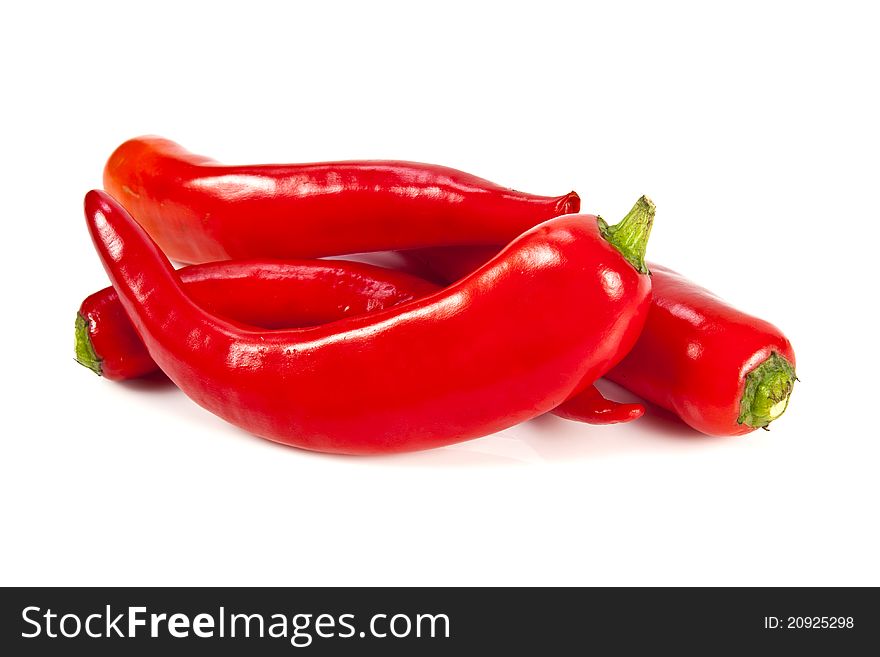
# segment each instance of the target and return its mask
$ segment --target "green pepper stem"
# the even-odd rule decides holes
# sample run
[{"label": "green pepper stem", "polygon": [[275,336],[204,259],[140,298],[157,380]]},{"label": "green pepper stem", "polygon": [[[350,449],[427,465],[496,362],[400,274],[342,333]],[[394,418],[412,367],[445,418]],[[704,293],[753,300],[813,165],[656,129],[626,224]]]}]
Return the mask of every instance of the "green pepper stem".
[{"label": "green pepper stem", "polygon": [[75,324],[75,360],[100,376],[102,373],[101,360],[95,351],[89,336],[88,323],[81,313],[77,313]]},{"label": "green pepper stem", "polygon": [[653,224],[656,209],[654,203],[646,196],[642,196],[636,203],[630,211],[619,223],[610,226],[599,216],[598,221],[600,232],[605,239],[612,245],[642,274],[650,274],[645,262],[646,248]]},{"label": "green pepper stem", "polygon": [[738,422],[754,428],[764,428],[783,414],[787,407],[796,377],[794,368],[789,361],[775,352],[747,375]]}]

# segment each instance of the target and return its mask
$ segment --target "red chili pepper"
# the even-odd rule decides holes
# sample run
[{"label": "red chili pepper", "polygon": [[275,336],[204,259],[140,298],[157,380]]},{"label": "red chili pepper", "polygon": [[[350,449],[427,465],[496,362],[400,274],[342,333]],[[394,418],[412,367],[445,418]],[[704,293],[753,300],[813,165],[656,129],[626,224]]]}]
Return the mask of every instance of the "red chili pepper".
[{"label": "red chili pepper", "polygon": [[649,308],[650,278],[639,273],[629,260],[641,265],[654,207],[644,198],[619,225],[608,227],[590,215],[569,215],[553,219],[521,235],[488,263],[458,283],[425,298],[379,312],[353,317],[311,328],[269,331],[252,331],[207,312],[189,298],[168,260],[138,225],[110,196],[94,190],[85,197],[87,224],[100,257],[125,310],[156,363],[185,393],[210,411],[251,432],[276,441],[320,451],[364,454],[430,448],[491,433],[551,410],[613,366],[633,345]]},{"label": "red chili pepper", "polygon": [[[273,329],[313,326],[347,317],[383,309],[436,292],[440,287],[416,276],[367,264],[339,260],[265,261],[244,260],[212,263],[185,267],[177,272],[190,297],[208,311],[221,317],[254,327]],[[80,363],[111,380],[124,380],[146,375],[158,369],[130,322],[113,288],[109,287],[86,297],[76,315],[76,355]]]},{"label": "red chili pepper", "polygon": [[104,170],[104,186],[148,232],[171,259],[189,263],[256,257],[305,258],[445,244],[504,244],[531,227],[553,217],[579,211],[580,201],[575,192],[559,197],[544,197],[521,193],[448,167],[399,161],[361,161],[282,165],[223,166],[208,158],[191,154],[175,143],[156,137],[143,137],[123,143],[110,157]]},{"label": "red chili pepper", "polygon": [[675,413],[691,427],[709,435],[741,435],[767,426],[786,410],[795,380],[795,354],[789,341],[775,325],[738,310],[708,291],[673,271],[653,263],[651,267],[655,296],[643,334],[629,355],[606,376],[642,397]]},{"label": "red chili pepper", "polygon": [[[178,274],[190,297],[211,313],[256,328],[285,328],[314,326],[346,317],[385,309],[438,291],[439,287],[423,279],[393,270],[356,262],[311,260],[307,261],[228,261],[183,267]],[[108,287],[87,297],[82,304],[76,318],[76,359],[83,365],[112,380],[127,380],[155,372],[159,370],[128,318],[113,287]],[[593,385],[587,388],[553,412],[564,417],[594,424],[607,424],[631,421],[645,413],[641,404],[621,404],[604,398]]]},{"label": "red chili pepper", "polygon": [[[766,426],[781,415],[787,407],[795,379],[795,355],[791,344],[778,328],[767,322],[734,308],[707,290],[667,268],[650,263],[653,286],[651,309],[643,331],[632,351],[605,376],[645,399],[671,411],[696,430],[711,435],[741,435]],[[424,249],[408,253],[413,269],[442,281],[455,281],[492,257],[498,250],[488,247]],[[571,408],[572,417],[577,417],[577,409]]]}]

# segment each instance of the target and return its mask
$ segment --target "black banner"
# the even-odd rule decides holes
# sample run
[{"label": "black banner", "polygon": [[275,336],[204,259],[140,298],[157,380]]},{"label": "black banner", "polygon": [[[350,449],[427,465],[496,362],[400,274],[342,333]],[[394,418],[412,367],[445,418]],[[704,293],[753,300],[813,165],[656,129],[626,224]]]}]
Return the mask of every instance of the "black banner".
[{"label": "black banner", "polygon": [[615,651],[654,646],[686,653],[712,654],[720,649],[826,650],[830,654],[877,645],[880,610],[876,589],[808,588],[778,589],[659,588],[587,589],[512,588],[492,589],[431,588],[212,588],[190,589],[148,588],[23,588],[2,590],[2,649],[6,655],[61,655],[74,650],[93,655],[148,654],[334,654],[441,654],[480,649],[571,653],[611,646]]}]

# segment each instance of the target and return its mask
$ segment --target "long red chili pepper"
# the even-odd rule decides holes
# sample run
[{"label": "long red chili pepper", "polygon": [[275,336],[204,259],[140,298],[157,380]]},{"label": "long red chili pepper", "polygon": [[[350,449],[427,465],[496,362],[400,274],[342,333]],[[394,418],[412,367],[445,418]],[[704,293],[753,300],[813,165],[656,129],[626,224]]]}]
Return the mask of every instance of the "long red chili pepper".
[{"label": "long red chili pepper", "polygon": [[[363,263],[337,260],[274,261],[241,260],[189,266],[177,271],[187,293],[194,301],[213,314],[250,326],[269,329],[314,326],[347,317],[383,309],[436,292],[439,286],[412,275]],[[81,304],[76,321],[76,354],[80,363],[111,380],[124,380],[146,375],[158,369],[130,322],[113,288],[108,287],[87,297]]]},{"label": "long red chili pepper", "polygon": [[[313,260],[309,261],[225,261],[185,267],[177,272],[189,296],[201,306],[214,314],[257,328],[285,328],[313,326],[350,316],[381,310],[438,291],[439,287],[423,279],[393,270],[356,262]],[[112,380],[126,380],[146,375],[159,369],[137,334],[111,286],[86,297],[76,317],[76,358],[81,364]],[[605,399],[592,384],[553,412],[564,417],[593,424],[606,424],[626,422],[636,419],[644,413],[643,405],[620,403]]]},{"label": "long red chili pepper", "polygon": [[[795,354],[789,341],[777,327],[731,306],[712,293],[668,268],[650,262],[653,286],[651,307],[646,324],[634,348],[606,377],[645,399],[673,412],[694,429],[710,435],[738,435],[766,427],[786,410],[795,379]],[[455,281],[494,256],[497,250],[489,247],[419,249],[408,254],[421,274],[431,273],[439,281]],[[577,409],[569,408],[570,416],[577,418]]]},{"label": "long red chili pepper", "polygon": [[504,244],[531,227],[553,217],[579,211],[580,200],[574,192],[558,197],[535,196],[508,189],[466,173],[442,166],[396,161],[361,161],[282,165],[223,166],[208,158],[191,154],[175,143],[156,137],[143,137],[125,142],[110,156],[104,171],[104,186],[148,232],[171,259],[189,263],[256,257],[305,258],[445,244]]},{"label": "long red chili pepper", "polygon": [[633,345],[649,308],[651,281],[628,262],[630,258],[641,264],[654,209],[643,199],[622,223],[608,228],[589,215],[568,215],[551,220],[519,236],[496,257],[468,277],[435,294],[390,309],[305,329],[254,331],[214,316],[191,300],[164,254],[119,204],[102,192],[92,191],[85,197],[87,224],[100,257],[121,302],[153,359],[184,392],[210,411],[251,432],[276,441],[320,451],[367,454],[429,448],[492,433],[550,410],[611,368]]}]

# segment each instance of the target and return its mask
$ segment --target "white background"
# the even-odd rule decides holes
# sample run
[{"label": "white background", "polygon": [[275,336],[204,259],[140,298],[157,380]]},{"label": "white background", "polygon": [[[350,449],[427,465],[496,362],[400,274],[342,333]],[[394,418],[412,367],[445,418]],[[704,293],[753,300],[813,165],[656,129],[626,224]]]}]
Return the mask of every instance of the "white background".
[{"label": "white background", "polygon": [[[7,584],[226,585],[481,584],[879,585],[878,559],[877,300],[878,175],[877,20],[870,3],[739,3],[722,10],[709,3],[552,3],[437,3],[6,3],[2,18],[3,350],[3,435],[0,456],[0,582]],[[108,283],[83,226],[82,195],[100,184],[103,161],[120,142],[145,132],[167,136],[193,151],[231,163],[396,157],[445,164],[543,195],[579,190],[585,210],[619,218],[643,192],[659,206],[649,257],[678,269],[740,306],[781,326],[796,346],[799,379],[788,413],[767,432],[728,439],[701,437],[661,413],[628,426],[590,427],[547,416],[488,438],[429,452],[384,458],[340,458],[308,453],[253,438],[202,410],[170,385],[113,384],[73,362],[73,319],[81,298]]]}]

